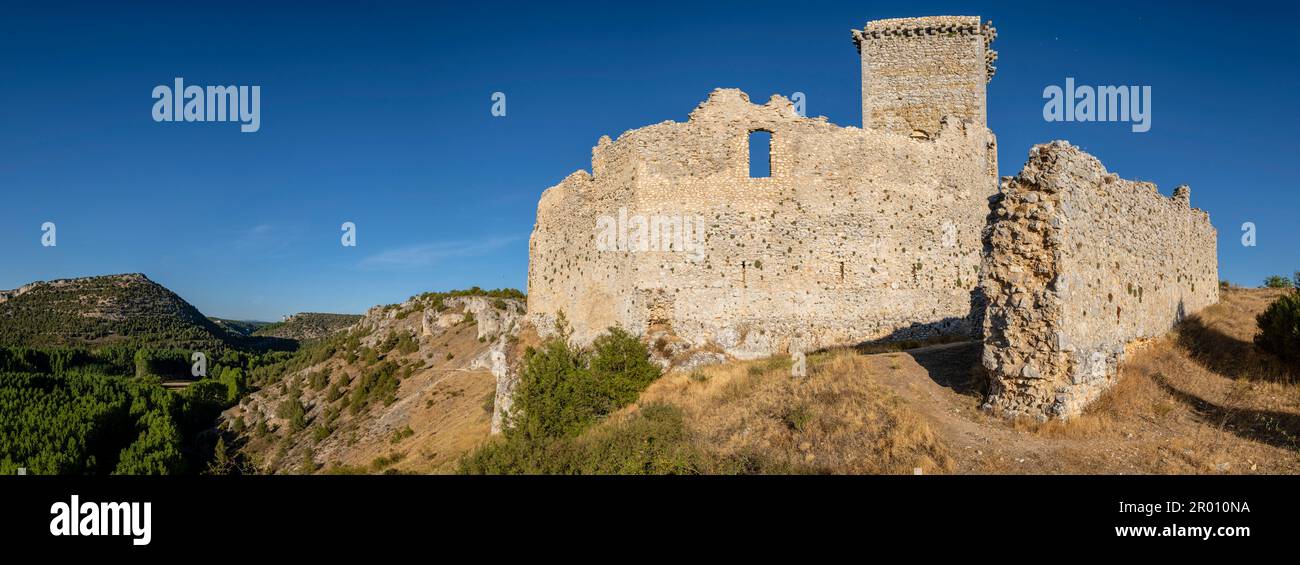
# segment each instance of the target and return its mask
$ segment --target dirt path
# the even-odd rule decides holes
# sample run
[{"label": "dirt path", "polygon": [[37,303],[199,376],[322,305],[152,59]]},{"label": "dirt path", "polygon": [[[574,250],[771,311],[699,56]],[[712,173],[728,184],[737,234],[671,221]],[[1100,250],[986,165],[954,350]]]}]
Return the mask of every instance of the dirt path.
[{"label": "dirt path", "polygon": [[967,342],[931,346],[899,353],[889,353],[870,356],[872,375],[907,401],[910,407],[922,413],[943,439],[957,463],[957,473],[1006,472],[1053,472],[1052,451],[1059,447],[1058,441],[1044,438],[991,418],[979,409],[981,398],[965,381],[980,352],[980,344]]}]

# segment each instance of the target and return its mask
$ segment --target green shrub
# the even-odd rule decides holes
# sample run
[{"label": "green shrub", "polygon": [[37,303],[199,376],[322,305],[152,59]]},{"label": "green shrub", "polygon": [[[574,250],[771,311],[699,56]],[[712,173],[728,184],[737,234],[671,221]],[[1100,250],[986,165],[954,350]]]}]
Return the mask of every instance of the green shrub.
[{"label": "green shrub", "polygon": [[579,437],[553,438],[530,442],[507,438],[490,443],[460,461],[458,472],[464,474],[609,474],[632,475],[694,474],[708,472],[708,459],[690,444],[680,410],[669,405],[653,403],[629,418]]},{"label": "green shrub", "polygon": [[596,339],[589,351],[569,345],[567,327],[561,318],[557,335],[544,341],[540,348],[527,350],[503,439],[483,447],[462,460],[462,473],[657,473],[692,472],[695,468],[694,457],[682,439],[680,414],[669,408],[646,409],[636,417],[586,437],[582,433],[613,412],[635,401],[641,392],[661,374],[659,368],[649,361],[648,350],[637,338],[616,327]]},{"label": "green shrub", "polygon": [[379,361],[379,354],[376,350],[366,347],[362,347],[358,356],[360,362],[367,367],[376,363]]},{"label": "green shrub", "polygon": [[289,389],[284,400],[281,401],[276,410],[277,417],[285,419],[289,421],[291,431],[296,432],[305,428],[306,424],[306,410],[300,400],[301,392],[296,386]]},{"label": "green shrub", "polygon": [[601,335],[593,342],[590,369],[604,396],[604,405],[597,410],[603,415],[634,402],[642,391],[651,383],[660,377],[661,373],[659,367],[650,362],[647,348],[636,337],[617,327],[611,327],[606,334]]},{"label": "green shrub", "polygon": [[507,432],[531,438],[550,438],[576,435],[599,419],[634,401],[643,389],[660,376],[660,369],[650,362],[646,348],[637,338],[618,328],[612,328],[594,341],[590,352],[569,346],[567,327],[542,344],[541,349],[530,349],[526,352]]},{"label": "green shrub", "polygon": [[373,401],[378,400],[388,406],[396,401],[396,393],[400,385],[400,381],[397,374],[399,368],[398,364],[390,360],[386,360],[363,374],[360,380],[353,388],[350,396],[349,409],[353,414],[359,413]]},{"label": "green shrub", "polygon": [[312,436],[314,442],[320,442],[327,438],[333,432],[326,425],[317,425],[313,427]]},{"label": "green shrub", "polygon": [[527,439],[539,439],[577,434],[596,417],[593,405],[595,394],[593,383],[587,370],[585,357],[582,351],[569,346],[566,336],[548,338],[538,349],[529,348],[526,353],[506,431],[507,436],[519,435]]},{"label": "green shrub", "polygon": [[405,452],[395,452],[385,456],[381,456],[374,459],[371,464],[371,469],[377,472],[385,469],[401,461],[405,458]]},{"label": "green shrub", "polygon": [[226,402],[230,404],[234,404],[248,388],[247,380],[242,369],[237,367],[224,369],[219,376],[218,381],[226,386]]},{"label": "green shrub", "polygon": [[1273,353],[1286,360],[1300,364],[1300,290],[1281,297],[1274,302],[1262,313],[1257,316],[1257,322],[1260,332],[1255,338],[1255,342],[1261,349]]},{"label": "green shrub", "polygon": [[405,439],[414,436],[414,431],[408,426],[395,431],[390,438],[390,443],[395,444],[399,443]]},{"label": "green shrub", "polygon": [[406,355],[413,353],[419,350],[419,344],[413,337],[411,334],[404,334],[397,340],[397,349],[401,354]]},{"label": "green shrub", "polygon": [[1282,275],[1271,275],[1265,279],[1264,286],[1268,288],[1289,288],[1293,287],[1293,281]]},{"label": "green shrub", "polygon": [[314,390],[320,390],[329,384],[329,374],[323,371],[316,371],[308,374],[308,385]]},{"label": "green shrub", "polygon": [[340,383],[342,379],[340,379],[331,384],[326,394],[326,401],[331,403],[336,401],[343,396]]},{"label": "green shrub", "polygon": [[395,332],[389,334],[385,339],[376,344],[376,351],[380,354],[386,354],[395,348],[399,344],[400,338]]}]

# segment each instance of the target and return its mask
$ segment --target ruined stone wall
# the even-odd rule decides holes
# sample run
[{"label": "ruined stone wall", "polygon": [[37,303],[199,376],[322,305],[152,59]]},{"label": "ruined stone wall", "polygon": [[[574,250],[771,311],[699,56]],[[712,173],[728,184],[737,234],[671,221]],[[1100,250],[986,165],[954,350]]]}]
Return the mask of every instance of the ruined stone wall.
[{"label": "ruined stone wall", "polygon": [[862,78],[863,127],[919,137],[932,137],[939,129],[944,116],[952,116],[981,125],[986,123],[986,83],[992,78],[997,52],[988,48],[997,34],[991,24],[982,24],[979,16],[940,16],[870,21],[864,30],[854,30],[854,39],[861,57]]},{"label": "ruined stone wall", "polygon": [[1098,160],[1063,141],[1034,147],[1021,174],[1005,181],[1001,197],[992,204],[983,285],[988,298],[983,364],[991,376],[990,406],[1011,415],[1026,415],[1040,418],[1073,416],[1115,380],[1118,362],[1133,342],[1165,333],[1186,316],[1218,301],[1216,234],[1205,212],[1190,207],[1190,189],[1179,186],[1172,197],[1163,197],[1152,183],[1125,181],[1106,171]]},{"label": "ruined stone wall", "polygon": [[[579,170],[543,194],[530,244],[528,314],[540,332],[549,329],[562,310],[582,343],[615,324],[640,335],[659,327],[699,347],[714,344],[736,357],[749,358],[780,352],[874,340],[970,331],[971,295],[977,284],[987,201],[996,191],[995,139],[984,126],[949,119],[927,140],[827,123],[825,118],[801,118],[787,99],[776,96],[764,105],[752,104],[741,91],[719,89],[683,122],[665,122],[624,133],[616,142],[603,137],[593,150],[592,175]],[[675,250],[599,251],[599,218],[617,218],[626,216],[702,218],[701,254]],[[772,132],[771,177],[750,178],[748,138],[755,129]]]}]

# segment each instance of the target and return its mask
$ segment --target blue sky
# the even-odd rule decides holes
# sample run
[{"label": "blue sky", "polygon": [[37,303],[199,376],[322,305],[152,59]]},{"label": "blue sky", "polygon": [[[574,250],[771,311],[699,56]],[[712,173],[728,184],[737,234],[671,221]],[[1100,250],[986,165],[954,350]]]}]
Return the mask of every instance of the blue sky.
[{"label": "blue sky", "polygon": [[[429,290],[526,285],[527,243],[540,193],[576,169],[589,169],[590,150],[599,137],[666,120],[682,120],[715,87],[740,87],[756,100],[799,91],[807,95],[807,111],[841,125],[860,125],[860,72],[849,30],[875,18],[964,13],[992,19],[999,30],[997,75],[989,86],[989,122],[998,137],[1001,175],[1018,172],[1032,144],[1068,138],[1125,178],[1154,181],[1166,195],[1178,184],[1191,184],[1193,205],[1208,210],[1218,230],[1221,277],[1247,285],[1300,268],[1300,120],[1295,111],[1300,32],[1285,23],[1297,15],[1294,6],[1179,2],[748,2],[562,3],[366,3],[363,8],[322,2],[84,3],[6,1],[0,21],[0,289],[42,279],[142,271],[213,316],[272,320],[296,311],[356,312]],[[1042,117],[1044,86],[1062,85],[1068,76],[1082,84],[1151,85],[1153,128],[1142,135],[1119,123],[1046,123]],[[154,123],[151,90],[180,76],[190,85],[261,85],[261,131],[242,134],[234,123]],[[1258,246],[1242,247],[1240,226],[1249,220],[1258,226]],[[41,223],[58,225],[58,247],[41,247]],[[357,223],[357,247],[340,246],[341,223]],[[491,117],[492,94],[507,94],[507,116]]]}]

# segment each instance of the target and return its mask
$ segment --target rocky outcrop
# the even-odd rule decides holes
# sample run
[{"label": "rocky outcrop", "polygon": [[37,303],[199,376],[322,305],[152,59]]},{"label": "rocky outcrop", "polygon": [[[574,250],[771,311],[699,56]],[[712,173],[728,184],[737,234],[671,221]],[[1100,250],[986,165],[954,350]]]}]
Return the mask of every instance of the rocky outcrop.
[{"label": "rocky outcrop", "polygon": [[[372,460],[392,460],[396,452],[406,458],[394,465],[404,471],[447,471],[460,453],[480,443],[491,432],[499,431],[513,391],[517,338],[523,328],[524,304],[519,299],[430,293],[396,304],[371,308],[340,340],[327,344],[333,354],[319,363],[284,376],[277,384],[260,388],[222,416],[225,430],[275,429],[274,443],[251,432],[249,451],[267,472],[304,472],[303,462],[309,459],[319,466],[338,464],[373,471]],[[279,410],[296,393],[305,410],[306,427],[295,430]],[[368,397],[370,389],[392,386],[397,383],[390,396]],[[373,378],[382,372],[387,382]],[[365,402],[363,407],[353,408],[355,402]]]}]

